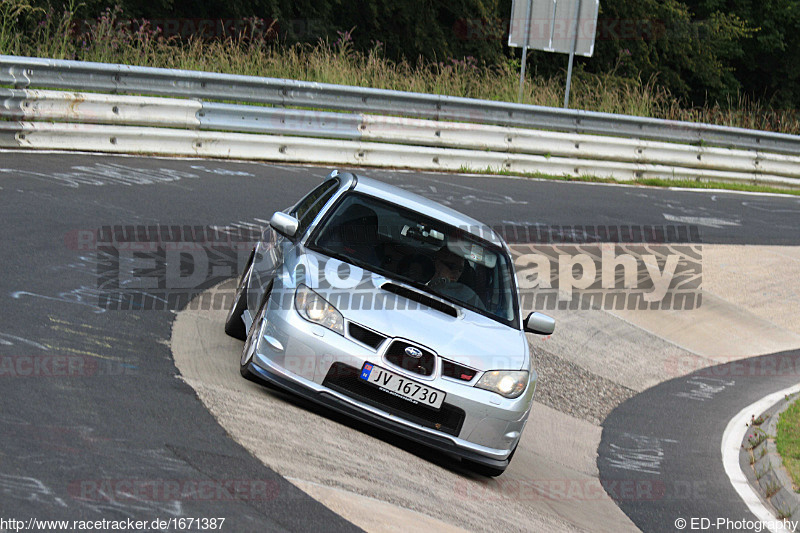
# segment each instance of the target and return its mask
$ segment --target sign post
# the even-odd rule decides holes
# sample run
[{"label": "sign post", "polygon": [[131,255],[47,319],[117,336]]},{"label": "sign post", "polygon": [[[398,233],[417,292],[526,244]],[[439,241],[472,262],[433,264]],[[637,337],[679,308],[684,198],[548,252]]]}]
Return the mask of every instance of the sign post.
[{"label": "sign post", "polygon": [[520,81],[519,100],[522,101],[527,54],[528,48],[552,52],[566,53],[570,54],[564,103],[564,108],[568,107],[573,63],[575,54],[589,57],[593,55],[599,7],[599,0],[513,0],[508,43],[510,47],[523,47]]},{"label": "sign post", "polygon": [[523,47],[520,76],[519,86],[518,103],[522,103],[526,66],[529,42],[529,38],[531,21],[532,4],[534,0],[527,0],[526,20],[525,35],[525,39]]},{"label": "sign post", "polygon": [[[573,27],[573,45],[570,51],[569,57],[567,78],[563,108],[568,109],[569,107],[569,98],[571,86],[571,82],[573,65],[575,52],[577,48],[578,35],[579,31],[579,18],[576,16]],[[582,0],[577,0],[578,4],[577,13],[581,13],[581,8]]]}]

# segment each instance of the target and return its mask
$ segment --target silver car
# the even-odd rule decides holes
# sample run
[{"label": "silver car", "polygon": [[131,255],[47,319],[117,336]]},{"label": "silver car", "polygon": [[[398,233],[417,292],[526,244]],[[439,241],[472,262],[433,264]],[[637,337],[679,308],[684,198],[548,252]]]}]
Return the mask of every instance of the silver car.
[{"label": "silver car", "polygon": [[241,373],[246,378],[292,392],[379,427],[456,456],[479,474],[494,476],[502,474],[514,454],[531,409],[537,377],[533,368],[525,332],[548,335],[554,331],[554,319],[535,312],[522,320],[512,260],[505,242],[489,227],[436,202],[369,178],[336,171],[288,211],[275,213],[240,277],[234,303],[225,323],[226,333],[246,341],[241,358]]}]

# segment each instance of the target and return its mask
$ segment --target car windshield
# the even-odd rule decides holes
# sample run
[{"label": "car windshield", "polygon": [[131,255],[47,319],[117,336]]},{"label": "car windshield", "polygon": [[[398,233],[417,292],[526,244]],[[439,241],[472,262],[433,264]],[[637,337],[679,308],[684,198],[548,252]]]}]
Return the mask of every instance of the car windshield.
[{"label": "car windshield", "polygon": [[429,218],[409,209],[359,193],[349,193],[336,205],[310,237],[307,245],[309,249],[356,265],[389,278],[398,280],[512,327],[518,328],[516,292],[510,258],[504,249],[460,229]]}]

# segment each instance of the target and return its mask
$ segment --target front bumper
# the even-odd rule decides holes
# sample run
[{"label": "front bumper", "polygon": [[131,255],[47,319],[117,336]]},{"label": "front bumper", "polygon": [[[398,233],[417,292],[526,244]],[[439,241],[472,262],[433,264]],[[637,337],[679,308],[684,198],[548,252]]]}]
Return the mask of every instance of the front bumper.
[{"label": "front bumper", "polygon": [[302,385],[277,373],[273,373],[251,362],[246,369],[257,378],[277,387],[287,390],[307,399],[326,406],[346,415],[423,444],[474,462],[497,468],[505,468],[508,464],[508,452],[504,459],[493,458],[473,449],[471,443],[440,434],[422,427],[410,425],[401,419],[355,401],[337,392],[320,387],[320,390]]},{"label": "front bumper", "polygon": [[443,391],[447,394],[446,404],[464,412],[463,420],[455,434],[426,426],[408,419],[400,412],[368,403],[325,385],[325,379],[334,364],[360,370],[364,362],[370,362],[401,373],[405,372],[386,362],[379,350],[374,350],[348,337],[344,337],[301,318],[295,311],[285,308],[268,310],[258,338],[255,355],[246,368],[251,375],[266,382],[378,427],[448,453],[491,467],[502,468],[508,464],[508,458],[517,445],[529,413],[533,394],[533,384],[520,399],[509,400],[488,391],[483,390],[436,375],[430,380],[411,373],[405,374],[410,378]]}]

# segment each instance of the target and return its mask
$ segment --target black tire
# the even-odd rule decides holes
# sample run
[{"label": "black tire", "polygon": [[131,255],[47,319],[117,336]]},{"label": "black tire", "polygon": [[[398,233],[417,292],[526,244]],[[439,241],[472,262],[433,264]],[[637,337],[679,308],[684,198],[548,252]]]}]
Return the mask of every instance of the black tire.
[{"label": "black tire", "polygon": [[240,361],[240,373],[243,378],[262,384],[261,380],[251,373],[248,368],[252,357],[247,357],[248,352],[253,348],[256,332],[259,330],[265,314],[269,299],[271,287],[265,292],[261,303],[247,334]]},{"label": "black tire", "polygon": [[247,332],[242,317],[247,305],[247,291],[246,284],[249,271],[252,265],[255,251],[252,252],[243,271],[238,280],[236,292],[233,304],[227,316],[225,324],[225,332],[230,336],[240,340],[246,340]]},{"label": "black tire", "polygon": [[462,459],[462,463],[475,473],[487,477],[498,477],[504,473],[511,461],[516,451],[518,444],[517,445],[508,457],[506,466],[502,467],[494,467],[479,463],[466,459]]}]

